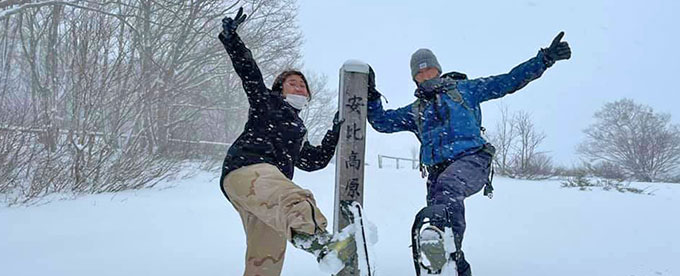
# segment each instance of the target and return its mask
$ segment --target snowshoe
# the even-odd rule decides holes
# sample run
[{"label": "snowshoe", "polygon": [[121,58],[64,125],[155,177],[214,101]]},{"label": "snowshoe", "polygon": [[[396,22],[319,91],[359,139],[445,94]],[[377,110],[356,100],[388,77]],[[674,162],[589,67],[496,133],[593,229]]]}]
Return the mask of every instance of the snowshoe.
[{"label": "snowshoe", "polygon": [[423,208],[416,216],[412,229],[412,249],[414,265],[416,271],[416,275],[420,276],[431,275],[457,275],[456,264],[453,257],[456,251],[453,232],[449,225],[451,225],[445,205],[434,205]]},{"label": "snowshoe", "polygon": [[324,230],[318,232],[313,235],[294,232],[291,242],[294,246],[313,254],[317,257],[321,270],[334,275],[338,273],[347,267],[353,267],[355,262],[359,267],[359,271],[352,275],[369,276],[374,275],[369,260],[369,253],[366,234],[364,229],[363,210],[358,202],[351,201],[343,201],[341,204],[341,214],[348,220],[349,224],[339,232],[332,235]]},{"label": "snowshoe", "polygon": [[429,225],[420,232],[418,240],[421,256],[421,265],[432,271],[441,271],[441,270],[447,262],[448,257],[444,245],[444,232],[435,226]]}]

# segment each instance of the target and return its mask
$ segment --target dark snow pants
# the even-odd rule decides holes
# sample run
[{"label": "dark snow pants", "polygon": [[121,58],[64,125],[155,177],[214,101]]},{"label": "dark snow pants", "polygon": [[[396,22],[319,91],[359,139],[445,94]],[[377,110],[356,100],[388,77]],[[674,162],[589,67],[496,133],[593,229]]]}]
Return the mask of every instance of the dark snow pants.
[{"label": "dark snow pants", "polygon": [[462,251],[462,245],[463,235],[466,227],[464,199],[480,191],[489,181],[489,177],[492,155],[483,151],[476,151],[478,152],[463,156],[452,161],[448,164],[432,167],[430,170],[427,182],[427,206],[440,205],[445,205],[451,225],[449,225],[454,232],[457,251],[454,257],[458,267],[459,275],[470,275],[469,265],[465,260]]}]

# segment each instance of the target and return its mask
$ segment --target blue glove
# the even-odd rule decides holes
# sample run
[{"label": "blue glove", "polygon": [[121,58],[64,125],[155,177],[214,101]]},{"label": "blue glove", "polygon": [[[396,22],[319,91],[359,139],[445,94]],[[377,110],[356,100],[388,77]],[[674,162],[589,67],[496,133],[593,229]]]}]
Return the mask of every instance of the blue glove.
[{"label": "blue glove", "polygon": [[237,29],[240,24],[244,22],[247,16],[246,14],[243,14],[243,8],[241,7],[238,12],[236,16],[233,19],[229,17],[228,16],[223,18],[222,23],[223,29],[222,33],[225,38],[229,39],[235,34]]}]

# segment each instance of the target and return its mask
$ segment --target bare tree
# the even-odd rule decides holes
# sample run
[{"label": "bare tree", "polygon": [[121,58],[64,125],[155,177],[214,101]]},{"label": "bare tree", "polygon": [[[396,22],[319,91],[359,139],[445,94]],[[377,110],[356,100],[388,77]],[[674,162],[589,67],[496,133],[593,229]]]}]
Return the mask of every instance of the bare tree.
[{"label": "bare tree", "polygon": [[[276,76],[285,69],[293,68],[297,69],[301,68],[301,59],[300,48],[302,41],[302,36],[295,22],[296,15],[295,1],[291,0],[277,1],[253,0],[245,2],[247,10],[251,11],[247,20],[239,31],[246,45],[252,50],[254,58],[261,70],[266,83],[271,84]],[[215,88],[205,90],[205,95],[200,100],[190,103],[191,107],[185,108],[199,108],[202,119],[198,122],[200,129],[191,133],[201,135],[193,138],[201,140],[217,141],[229,143],[236,139],[243,129],[248,113],[248,102],[242,90],[238,76],[234,72],[228,58],[221,45],[212,38],[214,47],[218,52],[216,60],[218,62],[216,71],[220,73],[220,78],[211,80],[210,84]],[[217,152],[222,157],[225,152]],[[310,85],[315,89],[313,81]],[[315,120],[316,116],[309,119]]]},{"label": "bare tree", "polygon": [[496,152],[494,160],[494,164],[498,173],[502,175],[509,175],[510,173],[512,148],[517,138],[515,127],[512,121],[512,119],[507,106],[501,104],[499,107],[501,114],[500,121],[497,122],[493,131],[490,136],[490,142],[494,145]]},{"label": "bare tree", "polygon": [[[0,3],[0,131],[0,192],[20,201],[57,191],[88,192],[114,191],[151,186],[177,167],[179,160],[178,155],[196,151],[222,157],[226,151],[225,145],[237,137],[247,116],[248,105],[238,79],[217,36],[220,30],[220,19],[235,10],[235,5],[244,5],[250,16],[239,32],[253,53],[268,83],[283,69],[300,67],[302,36],[296,24],[296,6],[294,0],[271,1],[267,0],[204,0],[182,1],[160,0],[61,0],[11,0]],[[324,92],[325,80],[320,78],[314,113],[309,116],[310,125],[320,122],[313,130],[317,133],[331,125],[332,113],[322,111],[325,103],[333,100]]]},{"label": "bare tree", "polygon": [[300,117],[304,120],[308,133],[308,140],[313,144],[319,144],[328,130],[330,129],[335,114],[337,103],[337,95],[336,91],[332,91],[327,88],[327,77],[324,75],[320,75],[312,73],[305,74],[310,86],[310,90],[312,94],[312,99],[306,109],[301,112]]},{"label": "bare tree", "polygon": [[513,118],[513,124],[516,131],[517,138],[517,142],[514,147],[513,157],[515,164],[515,172],[521,175],[533,175],[541,172],[536,172],[532,171],[532,162],[537,156],[541,155],[538,151],[538,147],[546,137],[544,133],[536,130],[530,114],[520,110]]},{"label": "bare tree", "polygon": [[501,106],[501,120],[497,123],[496,128],[491,134],[490,140],[496,148],[496,155],[494,159],[494,164],[499,174],[514,177],[532,179],[543,178],[549,176],[553,173],[553,165],[552,158],[547,155],[547,153],[539,151],[539,147],[546,137],[544,133],[537,130],[529,113],[521,111],[510,114],[506,106]]},{"label": "bare tree", "polygon": [[583,166],[587,174],[597,177],[608,179],[612,179],[621,181],[626,180],[627,176],[624,170],[619,166],[610,162],[604,161],[593,163],[584,162]]},{"label": "bare tree", "polygon": [[614,102],[605,104],[603,108],[594,115],[596,121],[584,131],[587,139],[579,146],[578,152],[591,163],[598,162],[606,162],[623,170],[628,177],[643,181],[657,181],[662,180],[680,166],[680,126],[671,124],[671,115],[662,113],[655,113],[651,107],[636,103],[628,98]]},{"label": "bare tree", "polygon": [[534,154],[526,168],[518,174],[521,177],[528,179],[545,179],[551,176],[555,175],[555,170],[552,157],[548,155],[544,152],[539,152]]}]

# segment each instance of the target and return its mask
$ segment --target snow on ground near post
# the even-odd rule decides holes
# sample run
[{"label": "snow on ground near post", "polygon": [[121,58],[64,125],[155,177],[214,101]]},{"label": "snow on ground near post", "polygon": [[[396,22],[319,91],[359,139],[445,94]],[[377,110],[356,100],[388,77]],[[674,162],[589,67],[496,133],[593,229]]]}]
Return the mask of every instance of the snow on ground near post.
[{"label": "snow on ground near post", "polygon": [[[8,208],[0,206],[0,275],[99,275],[242,275],[245,249],[244,234],[238,215],[223,197],[218,187],[216,173],[200,173],[192,178],[172,181],[174,187],[89,196],[75,200],[55,201],[41,206]],[[587,192],[559,188],[559,181],[520,181],[497,177],[495,181],[495,196],[492,201],[479,194],[466,201],[468,223],[464,249],[476,276],[493,275],[598,275],[609,276],[680,275],[680,223],[677,218],[680,196],[680,185],[666,184],[649,184],[655,192],[654,196],[598,191]],[[414,215],[423,207],[425,195],[424,182],[415,170],[378,169],[371,165],[367,168],[365,198],[365,217],[377,225],[380,240],[375,246],[377,275],[414,275],[411,255],[409,234]],[[296,182],[313,191],[323,212],[332,221],[334,167],[315,173],[297,172]],[[289,246],[282,276],[322,275],[313,256]]]}]

